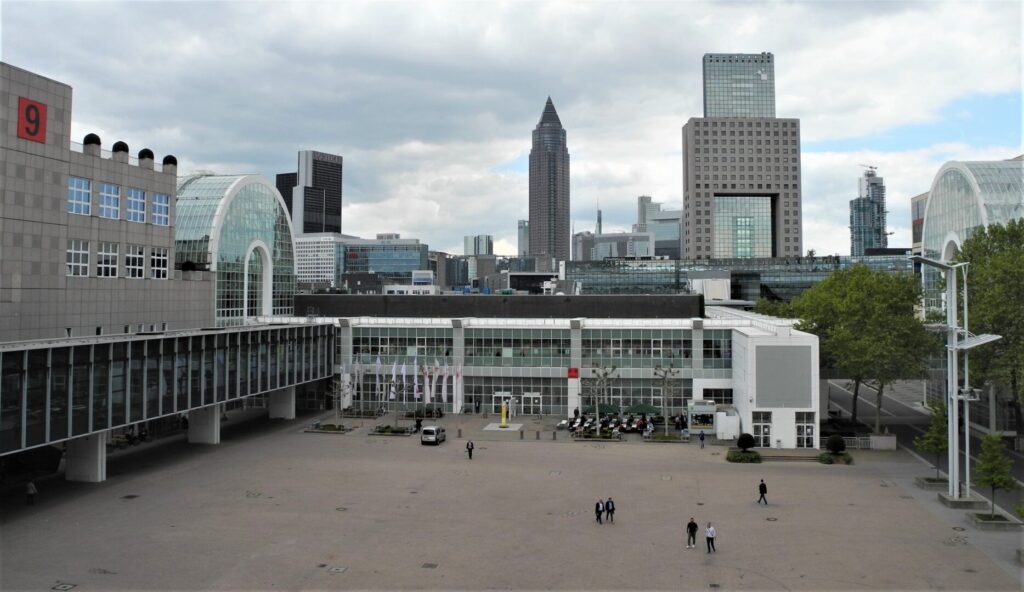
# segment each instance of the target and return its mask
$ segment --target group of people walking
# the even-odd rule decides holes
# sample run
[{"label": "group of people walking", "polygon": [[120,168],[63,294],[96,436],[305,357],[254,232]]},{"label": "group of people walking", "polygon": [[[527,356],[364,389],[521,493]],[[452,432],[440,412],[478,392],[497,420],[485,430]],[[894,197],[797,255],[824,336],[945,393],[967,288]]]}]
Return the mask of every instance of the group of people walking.
[{"label": "group of people walking", "polygon": [[[696,548],[696,538],[698,529],[698,525],[693,517],[691,517],[686,527],[687,537],[687,542],[686,549]],[[705,531],[705,537],[708,553],[717,552],[715,545],[715,540],[717,533],[711,522],[708,522]]]},{"label": "group of people walking", "polygon": [[610,523],[614,523],[615,504],[612,498],[610,496],[606,501],[598,499],[595,506],[596,522],[603,525],[602,516]]}]

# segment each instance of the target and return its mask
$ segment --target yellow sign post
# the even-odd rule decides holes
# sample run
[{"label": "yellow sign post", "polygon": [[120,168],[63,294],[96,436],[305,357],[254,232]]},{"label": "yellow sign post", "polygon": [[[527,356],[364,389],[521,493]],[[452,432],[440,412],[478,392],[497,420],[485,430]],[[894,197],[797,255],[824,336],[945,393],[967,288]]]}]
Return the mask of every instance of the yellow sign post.
[{"label": "yellow sign post", "polygon": [[508,407],[507,402],[503,402],[501,408],[501,419],[500,428],[508,428],[507,418],[508,420]]}]

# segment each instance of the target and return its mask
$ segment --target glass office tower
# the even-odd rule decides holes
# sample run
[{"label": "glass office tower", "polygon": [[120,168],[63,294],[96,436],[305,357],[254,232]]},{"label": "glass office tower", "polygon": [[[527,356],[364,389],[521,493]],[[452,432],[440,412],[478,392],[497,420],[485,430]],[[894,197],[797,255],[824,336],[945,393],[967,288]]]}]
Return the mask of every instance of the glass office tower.
[{"label": "glass office tower", "polygon": [[774,59],[771,53],[760,54],[705,54],[703,61],[704,99],[704,107],[705,117],[752,117],[775,118]]}]

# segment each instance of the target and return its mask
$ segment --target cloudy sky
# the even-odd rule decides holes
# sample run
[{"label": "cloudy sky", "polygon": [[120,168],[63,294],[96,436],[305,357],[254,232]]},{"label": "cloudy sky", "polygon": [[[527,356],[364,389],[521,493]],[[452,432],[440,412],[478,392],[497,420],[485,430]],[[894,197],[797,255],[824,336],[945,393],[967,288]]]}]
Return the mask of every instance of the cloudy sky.
[{"label": "cloudy sky", "polygon": [[773,52],[776,58],[777,116],[802,119],[805,248],[822,253],[849,253],[848,201],[855,196],[862,163],[877,166],[888,187],[892,246],[910,244],[909,197],[927,190],[936,171],[948,159],[1005,159],[1021,154],[1021,5],[1018,1],[892,2],[819,1],[815,2],[261,2],[5,2],[0,5],[0,47],[3,61],[70,84],[74,89],[73,138],[97,131],[107,147],[117,140],[178,157],[181,171],[275,174],[295,170],[298,149],[315,149],[345,156],[343,231],[365,237],[388,231],[424,240],[433,249],[461,254],[463,234],[493,234],[499,254],[516,252],[516,220],[528,217],[526,165],[532,131],[550,94],[567,131],[572,163],[572,213],[576,230],[592,229],[599,201],[607,228],[626,230],[635,220],[637,195],[648,194],[672,208],[681,208],[681,125],[702,114],[701,59],[705,52]]}]

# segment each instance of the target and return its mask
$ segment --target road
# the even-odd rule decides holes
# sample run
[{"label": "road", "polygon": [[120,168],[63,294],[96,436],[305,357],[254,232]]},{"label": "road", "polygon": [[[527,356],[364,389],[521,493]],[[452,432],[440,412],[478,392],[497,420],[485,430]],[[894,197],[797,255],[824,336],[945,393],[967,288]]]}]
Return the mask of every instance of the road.
[{"label": "road", "polygon": [[[897,436],[899,445],[917,455],[934,470],[935,454],[918,451],[913,444],[913,439],[926,431],[929,423],[928,416],[900,401],[886,395],[883,399],[881,423]],[[1013,508],[1024,501],[1024,455],[1008,448],[1007,452],[1013,461],[1013,473],[1019,487],[1013,491],[1000,490],[996,494],[996,505],[1008,513],[1016,515]],[[875,413],[875,401],[877,393],[873,388],[862,384],[859,391],[858,419],[868,425],[873,424]],[[853,395],[844,385],[847,381],[828,381],[831,387],[829,391],[832,405],[840,407],[846,416],[850,416]],[[972,483],[978,456],[981,450],[981,438],[972,432],[970,444]],[[972,486],[972,492],[990,501],[991,489]],[[948,454],[943,454],[940,460],[939,469],[946,473],[948,465]],[[961,474],[964,474],[964,448],[961,440]]]}]

